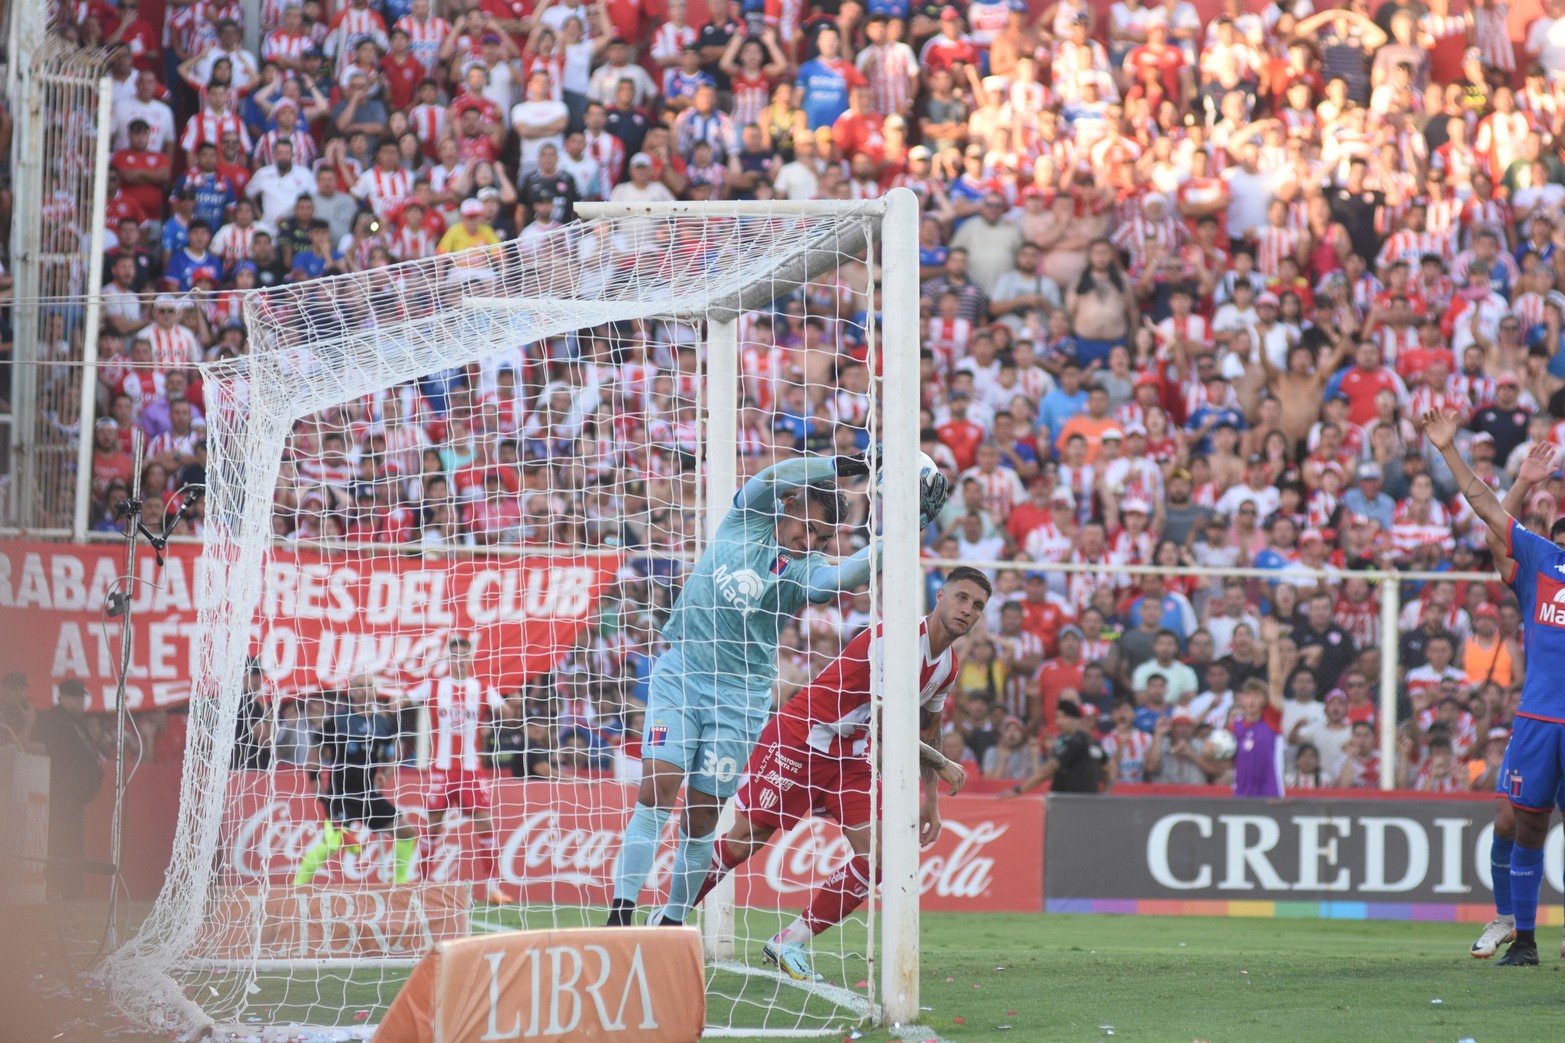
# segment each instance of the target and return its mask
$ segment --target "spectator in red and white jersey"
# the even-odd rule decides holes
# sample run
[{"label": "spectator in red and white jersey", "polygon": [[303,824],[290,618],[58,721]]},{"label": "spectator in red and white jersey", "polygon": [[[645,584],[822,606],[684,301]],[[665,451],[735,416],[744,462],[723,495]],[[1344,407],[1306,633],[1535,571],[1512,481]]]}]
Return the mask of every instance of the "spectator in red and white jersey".
[{"label": "spectator in red and white jersey", "polygon": [[160,464],[172,475],[195,460],[198,442],[204,443],[206,434],[204,424],[195,423],[192,405],[182,397],[169,402],[169,428],[150,440],[146,454],[146,460]]},{"label": "spectator in red and white jersey", "polygon": [[1353,724],[1351,737],[1345,751],[1346,755],[1336,777],[1335,784],[1336,788],[1357,788],[1370,789],[1379,787],[1380,759],[1376,744],[1375,728],[1371,723],[1361,721]]},{"label": "spectator in red and white jersey", "polygon": [[412,195],[413,175],[401,165],[396,143],[384,139],[377,149],[375,166],[363,173],[351,189],[352,195],[371,208],[381,220],[386,221],[398,206]]},{"label": "spectator in red and white jersey", "polygon": [[998,447],[991,441],[986,441],[977,447],[974,465],[963,472],[958,479],[959,484],[972,480],[977,482],[981,488],[983,508],[994,518],[1007,518],[1015,507],[1027,497],[1027,492],[1016,472],[1009,468],[1000,466],[1000,455]]},{"label": "spectator in red and white jersey", "polygon": [[240,117],[230,108],[229,87],[223,83],[213,83],[207,87],[202,108],[188,120],[179,143],[188,167],[195,167],[197,148],[203,144],[219,145],[225,132],[236,133],[244,150],[248,153],[252,147],[248,131]]},{"label": "spectator in red and white jersey", "polygon": [[204,349],[201,339],[186,322],[205,325],[199,312],[190,308],[188,300],[164,294],[155,300],[152,309],[152,322],[136,334],[136,339],[144,339],[151,347],[152,361],[157,371],[162,372],[177,368],[185,369],[203,360]]}]

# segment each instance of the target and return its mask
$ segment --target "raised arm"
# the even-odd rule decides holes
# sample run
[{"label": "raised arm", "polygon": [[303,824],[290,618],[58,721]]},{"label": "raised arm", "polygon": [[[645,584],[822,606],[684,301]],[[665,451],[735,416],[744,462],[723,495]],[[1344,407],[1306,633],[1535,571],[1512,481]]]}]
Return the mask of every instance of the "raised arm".
[{"label": "raised arm", "polygon": [[1284,681],[1280,641],[1281,633],[1279,623],[1275,618],[1268,617],[1261,620],[1261,635],[1267,649],[1268,694],[1268,703],[1280,715],[1284,708]]},{"label": "raised arm", "polygon": [[835,599],[843,593],[854,590],[865,585],[873,572],[878,571],[880,543],[876,542],[859,550],[836,565],[820,565],[809,574],[806,585],[806,598],[813,603],[824,603]]},{"label": "raised arm", "polygon": [[[856,465],[853,457],[834,457],[814,456],[786,460],[770,466],[746,482],[735,496],[734,506],[742,509],[766,511],[776,509],[779,501],[807,485],[828,481],[841,475],[868,473],[867,465],[860,460]],[[843,468],[842,463],[847,461],[847,470]]]},{"label": "raised arm", "polygon": [[[1517,476],[1500,505],[1509,517],[1521,517],[1528,496],[1535,485],[1547,478],[1554,469],[1556,450],[1553,444],[1546,442],[1533,443],[1519,468]],[[1486,532],[1486,541],[1494,561],[1495,567],[1502,580],[1508,580],[1514,564],[1507,552],[1507,538],[1503,535],[1496,535],[1492,530]]]},{"label": "raised arm", "polygon": [[1507,533],[1513,520],[1489,486],[1476,476],[1455,445],[1455,435],[1460,426],[1460,415],[1453,411],[1428,410],[1420,420],[1426,436],[1441,453],[1459,490],[1477,515],[1483,520],[1490,532],[1503,542],[1508,539]]}]

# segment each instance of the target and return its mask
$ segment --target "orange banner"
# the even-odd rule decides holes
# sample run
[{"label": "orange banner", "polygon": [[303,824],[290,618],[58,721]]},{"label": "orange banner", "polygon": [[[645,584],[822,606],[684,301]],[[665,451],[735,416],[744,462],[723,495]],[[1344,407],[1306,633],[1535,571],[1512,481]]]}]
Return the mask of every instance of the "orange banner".
[{"label": "orange banner", "polygon": [[698,931],[692,929],[632,928],[508,932],[442,944],[416,968],[373,1037],[375,1043],[469,1043],[514,1039],[540,1039],[637,1043],[691,1043],[699,1039],[705,1017],[704,976]]},{"label": "orange banner", "polygon": [[[419,681],[440,666],[447,636],[458,631],[474,640],[478,676],[497,687],[512,688],[551,668],[594,616],[598,600],[620,567],[618,556],[468,557],[437,561],[379,551],[374,555],[279,549],[267,564],[251,645],[272,683],[283,692],[341,683],[357,671],[368,671],[393,684]],[[91,710],[104,710],[112,704],[119,657],[119,620],[103,617],[104,598],[125,569],[120,545],[72,545],[21,541],[0,543],[0,673],[20,670],[30,676],[32,696],[41,707],[52,702],[51,683],[74,676],[88,683]],[[135,710],[186,702],[197,651],[197,618],[205,562],[195,544],[170,546],[161,570],[150,554],[140,555],[133,592],[133,655],[126,701]]]}]

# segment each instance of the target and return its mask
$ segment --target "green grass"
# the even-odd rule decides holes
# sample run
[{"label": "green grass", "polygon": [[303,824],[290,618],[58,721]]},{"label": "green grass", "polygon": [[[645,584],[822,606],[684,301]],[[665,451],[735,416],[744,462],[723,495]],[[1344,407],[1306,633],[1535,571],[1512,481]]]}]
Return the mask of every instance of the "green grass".
[{"label": "green grass", "polygon": [[[1105,1039],[1110,1025],[1117,1040],[1305,1043],[1351,1041],[1549,1040],[1565,1038],[1565,962],[1557,958],[1558,932],[1549,927],[1541,937],[1542,968],[1507,970],[1465,956],[1477,925],[1381,922],[1063,915],[925,914],[922,953],[925,1036],[958,1043],[1025,1043]],[[251,1009],[272,1023],[294,1020],[352,1025],[361,1010],[375,1021],[395,993],[396,978],[361,974],[293,977],[282,990],[278,979],[262,979]],[[807,1023],[831,1027],[831,1040],[843,1039],[847,1017],[812,997],[805,1023],[771,1005],[775,997],[798,1013],[803,995],[772,976],[713,972],[709,988],[711,1020],[749,1026]],[[862,957],[834,955],[838,942],[829,934],[817,946],[817,969],[850,989],[865,977]],[[479,915],[500,926],[547,926],[552,914],[489,910]],[[750,912],[740,928],[757,940],[772,930],[778,915]],[[890,1032],[865,1028],[863,1043],[888,1043]],[[759,968],[758,941],[738,955]],[[848,937],[864,937],[861,925]]]}]

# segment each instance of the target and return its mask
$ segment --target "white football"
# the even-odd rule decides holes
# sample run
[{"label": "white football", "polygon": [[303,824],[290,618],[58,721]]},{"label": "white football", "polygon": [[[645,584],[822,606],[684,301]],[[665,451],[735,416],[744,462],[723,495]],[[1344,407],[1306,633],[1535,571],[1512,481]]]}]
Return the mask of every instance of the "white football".
[{"label": "white football", "polygon": [[1204,740],[1207,755],[1214,760],[1223,761],[1233,759],[1237,749],[1237,740],[1232,732],[1225,728],[1212,731]]},{"label": "white football", "polygon": [[[920,452],[919,457],[919,477],[920,491],[927,489],[934,476],[939,473],[939,467],[935,460],[926,453]],[[884,467],[876,472],[876,481],[877,491],[883,491],[883,485]]]}]

